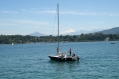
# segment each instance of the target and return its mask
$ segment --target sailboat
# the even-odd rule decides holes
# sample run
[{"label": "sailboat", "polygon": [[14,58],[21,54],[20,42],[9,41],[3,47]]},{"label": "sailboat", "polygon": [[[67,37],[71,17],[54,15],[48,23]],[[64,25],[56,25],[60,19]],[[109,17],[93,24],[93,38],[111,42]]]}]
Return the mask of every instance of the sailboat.
[{"label": "sailboat", "polygon": [[112,44],[116,44],[116,42],[114,41],[112,42],[110,43]]},{"label": "sailboat", "polygon": [[71,54],[69,55],[64,54],[66,53],[60,53],[59,48],[59,4],[57,4],[57,12],[58,26],[58,41],[57,54],[55,55],[51,55],[47,56],[52,60],[61,61],[75,61],[79,60],[79,57],[78,56],[74,54],[71,56]]},{"label": "sailboat", "polygon": [[13,45],[14,45],[13,41],[12,44]]}]

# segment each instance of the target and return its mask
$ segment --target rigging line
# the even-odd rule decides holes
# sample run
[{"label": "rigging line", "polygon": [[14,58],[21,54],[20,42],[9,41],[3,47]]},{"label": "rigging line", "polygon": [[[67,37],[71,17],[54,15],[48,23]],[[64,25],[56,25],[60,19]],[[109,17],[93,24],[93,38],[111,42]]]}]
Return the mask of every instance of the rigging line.
[{"label": "rigging line", "polygon": [[56,15],[55,13],[54,25],[53,26],[52,35],[53,35],[55,23],[56,21]]}]

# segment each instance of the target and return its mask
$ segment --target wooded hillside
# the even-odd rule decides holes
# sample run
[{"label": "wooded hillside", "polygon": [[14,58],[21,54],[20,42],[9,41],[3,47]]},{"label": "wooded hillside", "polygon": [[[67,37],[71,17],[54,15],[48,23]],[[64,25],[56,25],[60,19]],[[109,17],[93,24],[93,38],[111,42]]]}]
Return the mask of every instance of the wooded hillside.
[{"label": "wooded hillside", "polygon": [[[59,38],[60,42],[81,42],[96,41],[104,41],[109,39],[109,41],[115,41],[119,40],[119,34],[108,34],[96,33],[94,34],[88,34],[74,35],[68,35],[64,36],[60,35]],[[19,35],[0,35],[0,44],[7,44],[16,43],[16,44],[20,43],[24,44],[25,43],[32,43],[47,42],[57,42],[57,36],[51,36],[53,35],[47,36],[43,36],[39,37],[26,35],[27,36]]]}]

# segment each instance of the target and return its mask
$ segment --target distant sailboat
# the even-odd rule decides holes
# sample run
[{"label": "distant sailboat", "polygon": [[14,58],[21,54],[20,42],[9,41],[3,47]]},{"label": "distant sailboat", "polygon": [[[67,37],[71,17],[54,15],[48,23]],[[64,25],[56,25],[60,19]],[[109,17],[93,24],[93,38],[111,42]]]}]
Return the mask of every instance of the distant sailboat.
[{"label": "distant sailboat", "polygon": [[13,45],[14,45],[13,41],[12,44]]},{"label": "distant sailboat", "polygon": [[114,41],[112,42],[110,43],[112,44],[116,44],[116,42]]},{"label": "distant sailboat", "polygon": [[109,41],[109,37],[108,36],[105,40],[105,41]]},{"label": "distant sailboat", "polygon": [[78,56],[74,54],[71,56],[71,54],[69,55],[64,54],[66,53],[60,53],[59,48],[59,4],[57,4],[57,10],[58,24],[58,41],[57,54],[55,55],[51,55],[47,56],[52,60],[61,61],[74,61],[79,60],[79,57]]}]

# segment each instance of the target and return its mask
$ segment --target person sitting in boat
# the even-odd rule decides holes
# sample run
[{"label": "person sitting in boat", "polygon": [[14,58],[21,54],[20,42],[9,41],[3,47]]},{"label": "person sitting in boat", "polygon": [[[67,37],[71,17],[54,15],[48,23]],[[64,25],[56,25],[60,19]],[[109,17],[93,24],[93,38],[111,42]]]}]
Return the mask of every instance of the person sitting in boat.
[{"label": "person sitting in boat", "polygon": [[74,54],[71,56],[75,58],[77,56]]},{"label": "person sitting in boat", "polygon": [[65,56],[63,52],[61,55],[61,58],[64,58]]},{"label": "person sitting in boat", "polygon": [[72,60],[77,60],[77,57],[74,53],[72,56]]}]

